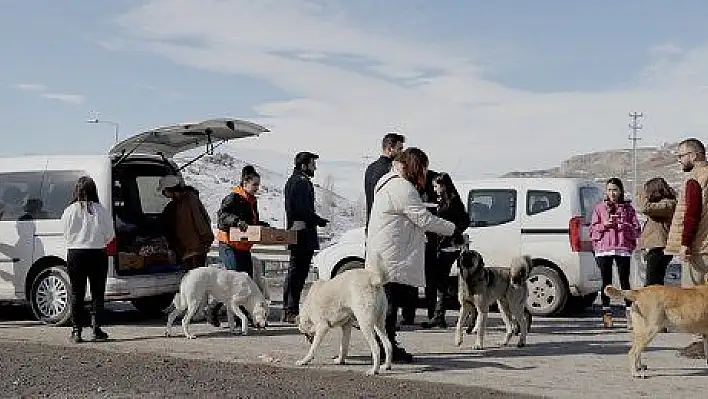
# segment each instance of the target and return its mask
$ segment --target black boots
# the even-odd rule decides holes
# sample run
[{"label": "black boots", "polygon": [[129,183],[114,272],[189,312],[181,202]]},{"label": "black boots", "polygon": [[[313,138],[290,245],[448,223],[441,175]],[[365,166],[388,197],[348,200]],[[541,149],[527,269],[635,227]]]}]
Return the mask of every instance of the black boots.
[{"label": "black boots", "polygon": [[70,339],[73,343],[79,343],[83,342],[83,340],[81,334],[81,328],[74,327],[72,330],[71,334]]},{"label": "black boots", "polygon": [[91,320],[93,336],[93,340],[96,341],[104,341],[108,340],[108,334],[103,331],[100,327],[100,323],[95,313],[94,312],[91,316]]},{"label": "black boots", "polygon": [[210,304],[207,308],[206,315],[208,323],[215,327],[220,327],[219,313],[224,303],[216,302],[218,303]]}]

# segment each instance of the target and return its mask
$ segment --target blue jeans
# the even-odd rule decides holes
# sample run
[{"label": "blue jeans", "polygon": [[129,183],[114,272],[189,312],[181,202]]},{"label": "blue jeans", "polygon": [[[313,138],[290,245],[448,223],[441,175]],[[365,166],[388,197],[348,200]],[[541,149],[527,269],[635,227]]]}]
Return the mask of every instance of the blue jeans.
[{"label": "blue jeans", "polygon": [[237,250],[226,244],[220,242],[219,247],[219,256],[226,269],[235,271],[246,272],[251,277],[253,277],[253,263],[250,251]]}]

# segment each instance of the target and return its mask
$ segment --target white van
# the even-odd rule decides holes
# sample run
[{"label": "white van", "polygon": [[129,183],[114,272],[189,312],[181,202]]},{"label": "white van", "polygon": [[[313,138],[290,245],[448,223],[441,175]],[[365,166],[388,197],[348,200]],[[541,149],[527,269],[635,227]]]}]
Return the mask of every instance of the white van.
[{"label": "white van", "polygon": [[[495,179],[456,182],[456,187],[465,199],[471,222],[465,233],[469,240],[469,246],[482,254],[488,266],[506,266],[514,256],[529,255],[534,259],[534,267],[527,282],[530,292],[527,304],[529,311],[535,315],[548,315],[557,314],[568,306],[585,306],[593,303],[602,285],[600,273],[593,256],[588,230],[593,206],[603,198],[602,186],[586,180],[566,178],[499,178]],[[360,228],[348,232],[332,245],[319,252],[312,261],[321,279],[329,279],[345,270],[362,267],[364,255],[364,231]],[[457,268],[453,267],[451,277],[456,279]]]},{"label": "white van", "polygon": [[64,324],[71,317],[69,304],[71,288],[66,270],[66,250],[60,218],[71,199],[75,183],[80,176],[87,175],[95,180],[101,201],[113,216],[116,226],[117,238],[108,245],[109,267],[105,300],[130,300],[139,310],[154,313],[165,308],[178,290],[183,270],[173,259],[167,259],[142,267],[133,267],[130,257],[139,251],[159,240],[164,232],[159,217],[168,200],[156,191],[160,177],[169,174],[179,174],[180,169],[171,158],[176,154],[204,146],[209,153],[215,146],[232,139],[256,136],[269,130],[260,125],[235,119],[214,119],[201,122],[160,127],[137,135],[118,143],[108,155],[90,156],[31,156],[15,158],[0,158],[0,301],[17,301],[29,303],[36,318],[49,324]]}]

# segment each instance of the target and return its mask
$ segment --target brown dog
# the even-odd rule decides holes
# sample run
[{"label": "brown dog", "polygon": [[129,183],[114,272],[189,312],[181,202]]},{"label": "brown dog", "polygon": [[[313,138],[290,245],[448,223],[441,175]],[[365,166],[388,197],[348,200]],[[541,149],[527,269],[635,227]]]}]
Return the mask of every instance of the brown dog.
[{"label": "brown dog", "polygon": [[633,302],[631,315],[633,328],[633,345],[629,352],[630,369],[633,377],[645,378],[644,371],[648,368],[641,363],[641,354],[649,344],[664,327],[673,326],[683,332],[703,334],[704,353],[708,359],[708,285],[705,284],[689,288],[669,287],[658,285],[632,290],[621,290],[609,284],[604,290],[609,297],[627,299]]}]

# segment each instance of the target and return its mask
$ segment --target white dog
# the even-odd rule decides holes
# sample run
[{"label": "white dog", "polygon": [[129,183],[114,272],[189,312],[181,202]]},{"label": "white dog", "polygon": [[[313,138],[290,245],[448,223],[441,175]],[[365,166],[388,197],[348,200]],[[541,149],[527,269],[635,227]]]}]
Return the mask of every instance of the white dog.
[{"label": "white dog", "polygon": [[186,310],[186,313],[182,320],[182,325],[185,337],[194,340],[195,335],[189,333],[189,325],[193,316],[207,304],[210,295],[217,301],[224,303],[227,311],[228,322],[231,333],[235,333],[234,313],[241,319],[242,335],[248,335],[248,320],[239,307],[243,306],[250,314],[256,327],[260,329],[265,328],[267,322],[268,304],[255,282],[244,272],[231,271],[208,266],[194,269],[188,272],[181,281],[180,290],[175,296],[173,302],[174,308],[169,315],[166,328],[166,336],[170,336],[172,326],[176,318]]},{"label": "white dog", "polygon": [[303,303],[297,322],[299,329],[306,337],[311,346],[307,355],[295,364],[299,366],[309,364],[322,340],[331,327],[339,327],[343,330],[339,356],[336,360],[336,364],[344,364],[347,355],[353,322],[357,322],[361,331],[369,345],[372,354],[373,366],[366,374],[370,375],[377,374],[380,366],[380,350],[375,338],[377,335],[383,344],[385,355],[385,369],[390,370],[392,359],[392,345],[385,332],[385,320],[388,303],[383,288],[385,281],[385,273],[377,266],[372,269],[357,269],[349,270],[328,281],[314,281]]}]

